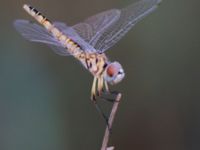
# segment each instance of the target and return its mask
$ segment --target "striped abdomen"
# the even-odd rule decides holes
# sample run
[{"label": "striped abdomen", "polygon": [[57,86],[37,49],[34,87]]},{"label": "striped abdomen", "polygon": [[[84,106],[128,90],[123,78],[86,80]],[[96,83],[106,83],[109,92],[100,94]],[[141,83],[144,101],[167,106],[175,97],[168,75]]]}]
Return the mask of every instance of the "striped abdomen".
[{"label": "striped abdomen", "polygon": [[97,76],[101,75],[104,70],[107,63],[107,59],[105,55],[104,54],[92,53],[86,53],[85,51],[81,50],[80,46],[77,44],[66,35],[64,34],[57,28],[44,16],[41,13],[31,6],[29,6],[25,4],[23,7],[26,11],[29,14],[34,18],[42,25],[60,42],[62,46],[66,47],[66,51],[67,51],[80,61],[85,67],[87,69],[95,76]]},{"label": "striped abdomen", "polygon": [[80,53],[80,46],[78,45],[74,42],[68,37],[64,34],[57,28],[44,16],[37,10],[31,6],[25,4],[23,7],[27,13],[31,15],[34,18],[50,32],[65,48],[66,46],[66,51],[68,48],[68,52],[73,55],[76,55]]}]

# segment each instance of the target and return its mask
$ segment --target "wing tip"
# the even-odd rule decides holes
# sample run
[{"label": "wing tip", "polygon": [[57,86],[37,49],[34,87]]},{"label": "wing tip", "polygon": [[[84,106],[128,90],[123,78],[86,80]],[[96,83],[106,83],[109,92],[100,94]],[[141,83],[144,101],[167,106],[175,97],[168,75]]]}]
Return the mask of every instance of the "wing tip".
[{"label": "wing tip", "polygon": [[22,23],[26,23],[30,21],[22,19],[18,19],[13,21],[14,26],[18,25]]},{"label": "wing tip", "polygon": [[161,4],[163,0],[158,0],[157,4],[158,6],[161,5]]},{"label": "wing tip", "polygon": [[18,25],[20,21],[19,19],[15,20],[14,19],[13,24],[16,29],[17,24]]}]

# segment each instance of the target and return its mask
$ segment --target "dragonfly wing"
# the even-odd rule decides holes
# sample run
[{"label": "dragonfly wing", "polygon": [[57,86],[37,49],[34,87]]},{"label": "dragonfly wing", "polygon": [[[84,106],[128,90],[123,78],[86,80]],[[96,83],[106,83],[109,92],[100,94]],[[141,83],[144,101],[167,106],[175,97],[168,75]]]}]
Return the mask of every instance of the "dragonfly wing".
[{"label": "dragonfly wing", "polygon": [[[54,22],[54,24],[60,31],[66,35],[80,46],[82,51],[86,51],[90,53],[93,53],[97,51],[89,44],[88,45],[88,41],[87,43],[86,40],[82,38],[80,33],[76,32],[78,31],[76,30],[72,27],[69,27],[63,23],[59,22]],[[85,29],[81,28],[81,29],[86,32],[89,30],[83,30]]]},{"label": "dragonfly wing", "polygon": [[116,9],[110,9],[112,10],[105,11],[98,14],[90,17],[83,22],[75,25],[72,27],[84,40],[90,44],[92,43],[93,39],[95,39],[98,34],[99,33],[100,33],[108,27],[120,17],[120,12]]},{"label": "dragonfly wing", "polygon": [[58,54],[63,56],[67,56],[70,55],[65,47],[63,47],[61,43],[57,40],[44,28],[35,23],[31,23],[30,21],[26,20],[16,20],[14,23],[14,25],[18,32],[25,38],[30,41],[35,42],[43,43],[53,48],[53,51]]},{"label": "dragonfly wing", "polygon": [[132,28],[135,24],[146,16],[154,10],[156,9],[161,0],[141,0],[127,7],[120,10],[120,17],[109,25],[109,26],[99,33],[97,32],[96,36],[95,34],[95,39],[92,40],[94,41],[91,45],[95,48],[99,50],[100,52],[104,52],[105,51],[115,44]]},{"label": "dragonfly wing", "polygon": [[54,20],[53,25],[60,30],[65,30],[70,27],[65,23],[56,21],[55,22]]},{"label": "dragonfly wing", "polygon": [[85,41],[89,43],[90,39],[94,36],[94,32],[93,34],[94,31],[91,25],[88,24],[83,22],[84,23],[79,23],[73,26],[72,28],[78,33],[80,37],[84,39]]},{"label": "dragonfly wing", "polygon": [[59,46],[52,45],[48,45],[52,50],[52,51],[61,56],[70,56],[71,54],[67,52],[67,49],[63,47]]}]

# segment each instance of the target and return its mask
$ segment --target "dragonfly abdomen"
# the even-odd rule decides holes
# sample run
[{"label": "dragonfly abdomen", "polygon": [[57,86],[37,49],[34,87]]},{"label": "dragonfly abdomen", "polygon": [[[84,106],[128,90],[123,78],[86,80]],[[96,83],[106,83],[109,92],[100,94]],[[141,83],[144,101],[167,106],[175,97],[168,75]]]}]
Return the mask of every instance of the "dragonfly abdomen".
[{"label": "dragonfly abdomen", "polygon": [[48,30],[52,30],[51,29],[53,26],[51,22],[44,16],[36,9],[33,7],[26,4],[25,3],[23,7],[27,13],[33,17],[41,24]]},{"label": "dragonfly abdomen", "polygon": [[87,53],[81,49],[81,46],[79,45],[74,41],[66,35],[56,27],[55,28],[54,24],[50,21],[43,15],[37,10],[31,6],[25,4],[23,7],[29,15],[30,15],[34,18],[50,32],[54,37],[56,39],[60,42],[61,46],[65,47],[67,51],[81,62],[94,76],[98,76],[101,75],[105,68],[104,67],[107,62],[107,59],[105,55],[104,54],[92,53]]},{"label": "dragonfly abdomen", "polygon": [[61,44],[62,46],[66,47],[66,49],[70,54],[75,55],[76,53],[76,55],[80,53],[80,49],[81,49],[79,45],[77,44],[71,39],[66,35],[64,34],[57,28],[43,15],[38,10],[33,7],[26,4],[23,7],[29,15],[30,15],[34,18],[50,32]]}]

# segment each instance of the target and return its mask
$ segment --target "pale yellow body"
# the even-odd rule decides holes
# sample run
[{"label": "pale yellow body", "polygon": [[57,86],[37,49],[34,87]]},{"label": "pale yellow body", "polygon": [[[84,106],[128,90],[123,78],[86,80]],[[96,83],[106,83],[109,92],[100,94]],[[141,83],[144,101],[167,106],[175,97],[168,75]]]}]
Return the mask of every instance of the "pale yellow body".
[{"label": "pale yellow body", "polygon": [[103,77],[103,73],[105,69],[105,66],[108,60],[105,54],[93,53],[88,53],[85,51],[80,49],[82,48],[66,35],[64,34],[58,29],[45,17],[38,11],[30,6],[26,5],[23,6],[23,7],[26,11],[29,14],[33,17],[51,33],[63,46],[64,47],[66,47],[66,51],[67,51],[81,62],[85,67],[85,68],[89,70],[94,77],[94,79],[92,87],[91,96],[92,100],[95,100],[96,94],[96,90],[98,90],[98,93],[101,94],[104,86],[107,91],[108,91],[108,87],[107,83],[104,79]]}]

